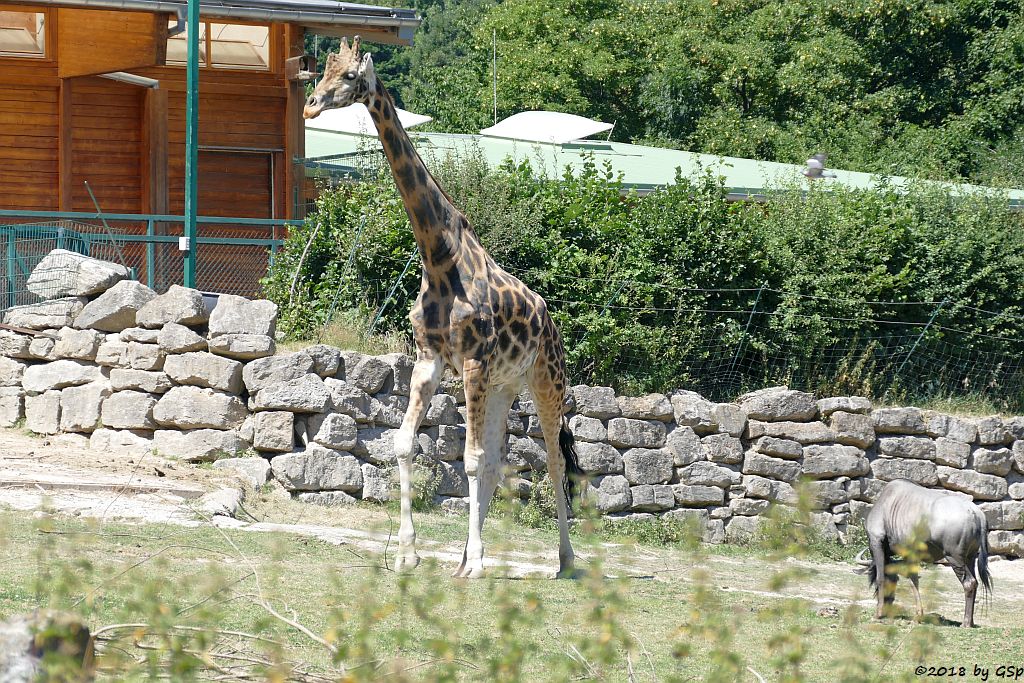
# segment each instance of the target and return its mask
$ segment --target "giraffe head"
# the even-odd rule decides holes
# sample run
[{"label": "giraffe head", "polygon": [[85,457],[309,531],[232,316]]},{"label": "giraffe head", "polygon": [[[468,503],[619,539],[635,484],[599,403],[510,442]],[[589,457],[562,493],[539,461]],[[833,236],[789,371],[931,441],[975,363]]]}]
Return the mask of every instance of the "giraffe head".
[{"label": "giraffe head", "polygon": [[345,39],[341,40],[338,53],[332,53],[328,55],[322,78],[306,102],[303,114],[305,119],[316,118],[323,110],[340,108],[359,102],[366,103],[373,88],[376,80],[371,54],[360,55],[360,37],[356,35],[350,48]]}]

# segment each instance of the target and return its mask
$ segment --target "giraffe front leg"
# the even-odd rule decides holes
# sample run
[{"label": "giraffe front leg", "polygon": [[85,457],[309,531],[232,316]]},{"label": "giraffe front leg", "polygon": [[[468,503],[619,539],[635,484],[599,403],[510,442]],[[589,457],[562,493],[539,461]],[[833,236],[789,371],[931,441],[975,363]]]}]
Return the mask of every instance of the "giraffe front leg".
[{"label": "giraffe front leg", "polygon": [[415,568],[420,560],[415,550],[416,535],[412,515],[412,466],[416,445],[416,432],[425,415],[432,396],[440,380],[444,364],[433,352],[420,350],[412,373],[409,405],[398,433],[394,439],[394,447],[399,470],[400,490],[400,512],[399,547],[395,562],[396,571],[401,571]]},{"label": "giraffe front leg", "polygon": [[468,536],[462,562],[453,576],[467,578],[480,578],[483,574],[483,547],[481,531],[489,496],[484,494],[488,477],[487,459],[483,441],[486,410],[486,366],[482,361],[471,359],[464,362],[463,376],[466,396],[466,442],[464,454],[464,461],[469,490],[469,523]]}]

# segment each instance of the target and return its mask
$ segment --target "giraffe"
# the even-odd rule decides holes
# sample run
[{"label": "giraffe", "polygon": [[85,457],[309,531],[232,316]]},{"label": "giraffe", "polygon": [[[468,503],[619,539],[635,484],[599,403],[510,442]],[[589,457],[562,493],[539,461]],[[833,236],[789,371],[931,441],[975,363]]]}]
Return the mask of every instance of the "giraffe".
[{"label": "giraffe", "polygon": [[407,212],[422,260],[421,291],[410,313],[416,349],[408,409],[394,441],[400,480],[400,526],[396,570],[412,569],[420,562],[415,549],[416,534],[411,511],[411,475],[417,432],[446,365],[463,378],[467,410],[464,461],[469,487],[469,531],[457,577],[478,578],[484,574],[482,526],[500,477],[509,408],[526,383],[530,388],[546,445],[548,472],[554,485],[559,532],[559,578],[574,575],[574,554],[568,534],[569,502],[575,494],[575,480],[581,473],[565,415],[567,392],[564,345],[542,297],[500,267],[485,250],[473,228],[425,166],[398,119],[394,102],[375,72],[371,54],[360,54],[360,38],[356,35],[351,46],[343,38],[338,53],[329,54],[322,78],[304,106],[304,118],[311,119],[324,111],[360,102],[367,106]]}]

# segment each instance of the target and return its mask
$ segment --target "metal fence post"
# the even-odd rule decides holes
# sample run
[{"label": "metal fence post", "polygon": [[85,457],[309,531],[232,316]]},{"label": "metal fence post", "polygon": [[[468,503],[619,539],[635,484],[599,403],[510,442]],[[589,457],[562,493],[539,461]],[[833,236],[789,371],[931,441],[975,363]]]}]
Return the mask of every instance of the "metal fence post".
[{"label": "metal fence post", "polygon": [[936,308],[920,334],[915,341],[910,350],[897,371],[895,377],[900,376],[904,368],[937,316],[942,309],[948,302],[948,300],[943,300]]},{"label": "metal fence post", "polygon": [[147,222],[146,234],[149,239],[146,244],[146,261],[147,285],[150,289],[154,289],[155,279],[154,273],[155,255],[155,243],[152,238],[155,236],[155,228],[153,219],[151,217]]},{"label": "metal fence post", "polygon": [[15,246],[16,248],[15,228],[8,226],[7,239],[7,266],[6,270],[7,276],[7,290],[5,294],[8,308],[15,306],[15,282],[16,270],[15,266],[16,258]]}]

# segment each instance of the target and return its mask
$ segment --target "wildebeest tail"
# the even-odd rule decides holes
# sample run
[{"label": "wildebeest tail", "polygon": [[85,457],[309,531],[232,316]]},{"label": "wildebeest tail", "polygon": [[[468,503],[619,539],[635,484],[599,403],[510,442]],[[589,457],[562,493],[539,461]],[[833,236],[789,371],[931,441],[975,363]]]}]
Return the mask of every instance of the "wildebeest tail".
[{"label": "wildebeest tail", "polygon": [[570,510],[577,499],[580,484],[584,473],[579,465],[575,445],[575,440],[563,417],[559,435],[559,446],[565,465],[562,485]]},{"label": "wildebeest tail", "polygon": [[988,593],[991,593],[992,589],[991,577],[988,568],[988,563],[989,549],[987,539],[987,525],[983,525],[980,543],[980,551],[977,560],[977,572],[978,576]]}]

